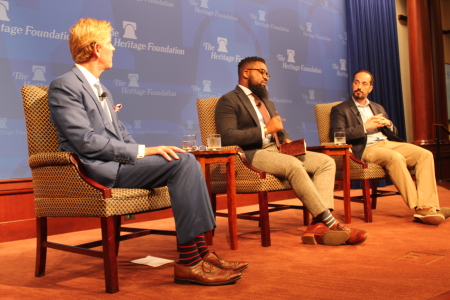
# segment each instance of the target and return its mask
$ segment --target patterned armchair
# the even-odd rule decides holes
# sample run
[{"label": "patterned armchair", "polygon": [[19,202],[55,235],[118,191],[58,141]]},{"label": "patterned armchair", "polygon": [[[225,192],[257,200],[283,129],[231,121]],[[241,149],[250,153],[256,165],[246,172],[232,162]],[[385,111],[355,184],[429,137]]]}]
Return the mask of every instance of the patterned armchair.
[{"label": "patterned armchair", "polygon": [[[358,197],[353,197],[350,201],[363,202],[364,206],[364,220],[367,222],[372,222],[372,209],[376,209],[377,193],[377,181],[380,179],[388,179],[389,177],[384,169],[380,165],[372,163],[364,163],[358,159],[351,153],[350,158],[350,181],[361,181],[363,193],[362,200]],[[330,139],[330,116],[332,107],[341,103],[342,102],[332,102],[334,103],[321,104],[315,105],[315,111],[317,122],[320,145],[324,145],[332,143]],[[343,161],[341,156],[333,156],[336,162],[336,180],[342,180]],[[370,181],[372,181],[372,197],[370,194]]]},{"label": "patterned armchair", "polygon": [[[27,132],[29,163],[32,172],[37,232],[37,251],[35,277],[45,276],[46,256],[47,248],[51,248],[80,254],[102,258],[104,265],[106,292],[113,293],[119,292],[117,266],[117,256],[120,241],[150,234],[176,235],[174,231],[170,231],[130,228],[121,227],[121,216],[170,208],[171,204],[167,187],[156,188],[152,190],[136,189],[108,188],[99,184],[88,177],[85,173],[76,154],[69,152],[59,152],[58,147],[58,140],[55,128],[49,117],[48,98],[48,87],[22,86],[22,93]],[[64,245],[48,241],[47,228],[47,217],[95,217],[100,219],[102,235],[102,240],[91,242],[76,246]],[[97,246],[103,246],[101,251],[89,249]],[[121,236],[121,231],[130,232]]]},{"label": "patterned armchair", "polygon": [[[259,207],[259,211],[243,213],[236,216],[240,219],[255,220],[259,222],[261,233],[261,243],[263,247],[267,247],[271,245],[270,235],[269,212],[272,212],[287,209],[303,209],[303,218],[305,226],[309,224],[309,211],[303,206],[285,205],[272,203],[268,203],[268,192],[275,191],[287,190],[291,188],[287,180],[283,180],[272,175],[261,171],[251,166],[246,159],[243,151],[237,146],[222,147],[223,150],[237,149],[240,150],[235,160],[236,180],[236,194],[245,194],[258,193]],[[197,99],[197,107],[202,143],[206,145],[207,135],[217,133],[215,118],[215,108],[219,97],[214,98]],[[216,203],[216,194],[226,194],[226,167],[224,163],[217,163],[211,165],[210,170],[212,200],[212,205],[215,211]],[[214,212],[216,216],[222,216],[229,217],[227,213]],[[236,219],[231,221],[236,223]]]}]

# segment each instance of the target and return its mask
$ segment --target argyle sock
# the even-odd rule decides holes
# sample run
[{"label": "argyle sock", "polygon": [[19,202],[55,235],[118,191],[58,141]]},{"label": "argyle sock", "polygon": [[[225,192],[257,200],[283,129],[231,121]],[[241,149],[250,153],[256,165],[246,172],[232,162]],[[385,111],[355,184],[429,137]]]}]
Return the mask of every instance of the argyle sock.
[{"label": "argyle sock", "polygon": [[178,264],[189,266],[194,265],[200,261],[202,259],[199,254],[195,239],[193,239],[185,243],[179,245],[179,259]]},{"label": "argyle sock", "polygon": [[325,212],[318,216],[319,217],[320,215],[320,218],[325,225],[329,228],[332,228],[337,221],[336,220],[331,213],[330,210],[327,209]]},{"label": "argyle sock", "polygon": [[207,246],[204,235],[199,235],[201,236],[197,236],[195,239],[198,251],[201,257],[203,258],[209,254],[210,253]]}]

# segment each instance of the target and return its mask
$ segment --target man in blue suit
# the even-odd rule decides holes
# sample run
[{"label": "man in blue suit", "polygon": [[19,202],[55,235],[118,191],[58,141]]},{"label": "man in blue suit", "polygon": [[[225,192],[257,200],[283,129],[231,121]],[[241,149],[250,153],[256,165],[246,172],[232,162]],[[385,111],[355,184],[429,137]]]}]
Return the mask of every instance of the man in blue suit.
[{"label": "man in blue suit", "polygon": [[112,96],[106,87],[100,84],[99,79],[102,72],[112,67],[112,60],[115,49],[111,40],[111,26],[109,22],[90,19],[81,19],[70,29],[69,44],[72,57],[76,64],[71,71],[54,80],[49,88],[49,104],[52,120],[55,125],[60,143],[60,149],[77,153],[88,174],[96,181],[108,187],[117,188],[143,188],[148,189],[168,185],[175,220],[180,252],[179,260],[175,265],[175,282],[186,284],[192,283],[204,285],[221,285],[233,283],[243,277],[241,271],[249,266],[244,262],[228,262],[208,250],[203,234],[216,226],[205,182],[200,166],[194,156],[175,146],[146,147],[136,143],[122,123],[118,120]]}]

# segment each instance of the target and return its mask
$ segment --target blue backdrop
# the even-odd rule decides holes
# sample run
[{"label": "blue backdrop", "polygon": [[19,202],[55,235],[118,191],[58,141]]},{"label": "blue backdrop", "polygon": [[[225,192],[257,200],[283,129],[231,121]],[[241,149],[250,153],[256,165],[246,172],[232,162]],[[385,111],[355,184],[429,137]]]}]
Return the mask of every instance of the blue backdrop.
[{"label": "blue backdrop", "polygon": [[52,80],[70,70],[73,64],[68,47],[68,30],[78,19],[88,17],[110,21],[114,28],[112,41],[116,49],[113,68],[103,73],[101,80],[113,94],[116,102],[124,104],[119,117],[138,142],[151,146],[164,144],[181,146],[182,135],[199,133],[195,99],[219,96],[233,89],[237,83],[237,64],[243,57],[258,55],[266,59],[271,79],[268,85],[271,100],[275,102],[281,116],[287,119],[285,126],[292,139],[306,138],[308,145],[319,145],[313,105],[348,99],[347,43],[345,0],[84,0],[12,0],[0,2],[0,179],[31,177],[27,162],[27,144],[20,88],[24,85],[49,85]]}]

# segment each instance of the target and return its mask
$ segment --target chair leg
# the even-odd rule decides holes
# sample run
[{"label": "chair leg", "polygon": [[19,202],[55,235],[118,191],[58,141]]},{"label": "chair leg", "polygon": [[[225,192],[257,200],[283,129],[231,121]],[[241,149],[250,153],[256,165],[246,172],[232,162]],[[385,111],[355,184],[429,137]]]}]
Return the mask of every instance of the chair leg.
[{"label": "chair leg", "polygon": [[116,252],[116,256],[118,255],[120,243],[121,227],[121,218],[122,216],[118,215],[120,216],[114,216],[114,228],[115,234]]},{"label": "chair leg", "polygon": [[377,201],[377,194],[378,180],[373,180],[371,181],[372,189],[372,209],[376,209]]},{"label": "chair leg", "polygon": [[36,237],[36,254],[35,277],[41,277],[45,275],[46,262],[47,252],[47,247],[42,244],[47,242],[47,217],[36,217],[36,230],[37,228]]},{"label": "chair leg", "polygon": [[102,217],[101,220],[103,251],[104,268],[106,292],[109,293],[115,293],[119,291],[118,279],[117,260],[116,251],[115,226],[114,215],[109,217]]},{"label": "chair leg", "polygon": [[371,203],[370,188],[370,184],[368,179],[362,181],[363,189],[363,196],[364,214],[364,218],[365,222],[372,222],[372,208]]},{"label": "chair leg", "polygon": [[303,211],[303,215],[304,225],[307,226],[310,224],[310,215],[309,210],[304,207]]},{"label": "chair leg", "polygon": [[260,221],[259,219],[261,234],[261,243],[263,247],[267,247],[271,246],[270,229],[269,219],[268,206],[268,193],[266,192],[258,192],[259,205]]}]

